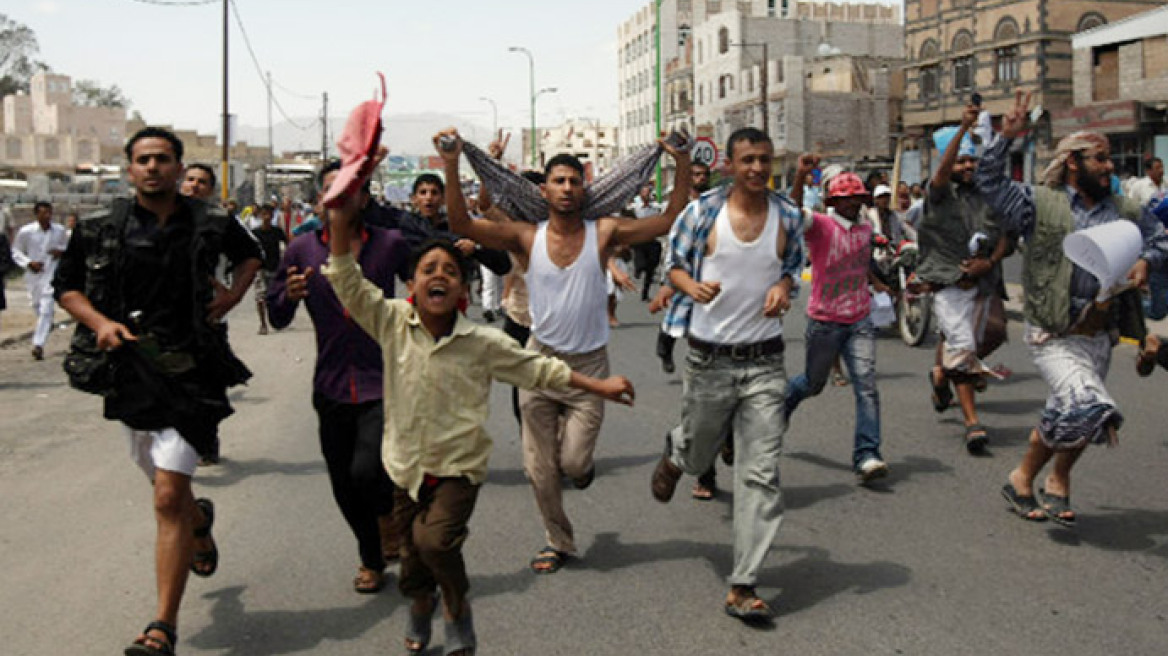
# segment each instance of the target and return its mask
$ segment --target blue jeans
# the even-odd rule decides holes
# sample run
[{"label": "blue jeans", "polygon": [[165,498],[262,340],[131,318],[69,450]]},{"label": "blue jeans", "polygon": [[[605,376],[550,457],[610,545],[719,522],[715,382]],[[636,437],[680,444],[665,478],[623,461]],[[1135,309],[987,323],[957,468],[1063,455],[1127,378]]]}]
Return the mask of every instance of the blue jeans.
[{"label": "blue jeans", "polygon": [[1165,318],[1168,314],[1168,272],[1160,270],[1149,271],[1149,280],[1150,298],[1145,304],[1145,313],[1148,318],[1157,321]]},{"label": "blue jeans", "polygon": [[809,319],[806,331],[806,372],[791,379],[786,401],[786,410],[789,417],[805,398],[818,395],[825,385],[836,357],[841,355],[851,378],[856,401],[856,424],[853,452],[853,468],[858,471],[860,464],[870,457],[882,459],[881,452],[879,399],[875,378],[875,360],[876,352],[875,329],[870,319],[866,318],[853,324],[832,323]]}]

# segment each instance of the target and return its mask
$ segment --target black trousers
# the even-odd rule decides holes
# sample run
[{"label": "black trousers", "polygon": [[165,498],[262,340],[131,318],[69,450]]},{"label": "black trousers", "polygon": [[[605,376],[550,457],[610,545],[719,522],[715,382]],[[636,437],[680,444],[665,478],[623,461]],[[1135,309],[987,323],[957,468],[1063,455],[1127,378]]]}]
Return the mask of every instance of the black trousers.
[{"label": "black trousers", "polygon": [[318,415],[320,445],[326,464],[335,501],[357,540],[361,562],[364,567],[380,571],[385,567],[378,518],[391,513],[393,506],[393,485],[382,463],[381,450],[384,422],[383,403],[379,400],[356,404],[342,403],[314,394],[313,403]]}]

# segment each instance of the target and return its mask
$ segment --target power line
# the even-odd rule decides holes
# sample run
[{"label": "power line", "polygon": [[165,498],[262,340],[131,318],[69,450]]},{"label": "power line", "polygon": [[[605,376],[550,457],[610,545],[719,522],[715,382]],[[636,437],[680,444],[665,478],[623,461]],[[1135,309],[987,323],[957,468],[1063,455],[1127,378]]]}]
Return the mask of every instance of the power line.
[{"label": "power line", "polygon": [[267,76],[254,51],[235,2],[231,0],[230,4],[236,21],[251,59],[255,65],[256,71],[268,92],[273,104],[282,117],[291,125],[299,130],[306,131],[313,129],[320,123],[319,119],[307,125],[302,125],[290,118],[275,96],[271,94],[271,88],[268,83]]}]

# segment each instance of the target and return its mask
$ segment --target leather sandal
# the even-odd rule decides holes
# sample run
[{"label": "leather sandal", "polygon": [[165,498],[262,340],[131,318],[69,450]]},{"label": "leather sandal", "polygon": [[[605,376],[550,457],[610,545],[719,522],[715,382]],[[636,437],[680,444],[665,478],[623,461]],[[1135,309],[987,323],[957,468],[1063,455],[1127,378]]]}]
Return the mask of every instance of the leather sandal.
[{"label": "leather sandal", "polygon": [[[124,650],[125,656],[175,656],[174,646],[177,642],[177,633],[173,625],[159,620],[149,623],[138,638]],[[156,631],[163,634],[166,640],[150,635],[150,631]]]}]

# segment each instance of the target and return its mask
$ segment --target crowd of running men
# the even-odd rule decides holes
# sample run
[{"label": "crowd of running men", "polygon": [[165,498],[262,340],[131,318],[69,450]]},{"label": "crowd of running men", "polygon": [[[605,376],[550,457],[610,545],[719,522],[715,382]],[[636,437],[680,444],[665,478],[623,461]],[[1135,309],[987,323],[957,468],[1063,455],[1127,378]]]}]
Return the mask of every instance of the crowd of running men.
[{"label": "crowd of running men", "polygon": [[[774,148],[767,133],[747,127],[729,136],[720,184],[711,185],[711,168],[691,162],[685,139],[667,140],[590,186],[581,162],[567,153],[550,158],[542,170],[514,173],[499,165],[505,142],[480,150],[449,129],[434,136],[445,176],[423,175],[413,184],[412,212],[386,206],[339,160],[320,169],[315,221],[289,241],[290,207],[260,206],[254,231],[209,200],[216,184],[211,168],[183,163],[183,143],[165,128],[144,128],[125,144],[134,196],[79,221],[70,238],[51,227],[51,206],[37,208],[37,221],[16,237],[16,263],[28,269],[34,306],[60,304],[79,322],[64,366],[74,387],[103,396],[105,417],[123,423],[133,457],[153,486],[158,602],[154,618],[124,651],[131,656],[175,654],[179,609],[188,575],[215,574],[214,504],[192,491],[197,465],[218,458],[218,424],[233,412],[225,391],[252,375],[230,349],[224,317],[253,287],[263,333],[288,327],[302,304],[314,328],[317,353],[311,389],[321,449],[337,506],[353,533],[359,564],[352,588],[360,594],[382,591],[392,562],[399,565],[397,585],[410,604],[404,649],[420,655],[431,645],[433,617],[442,610],[445,654],[473,654],[477,647],[463,550],[492,447],[485,429],[492,380],[514,385],[523,461],[544,535],[532,538],[531,573],[550,576],[579,557],[576,527],[565,512],[562,482],[583,490],[593,485],[606,401],[632,405],[635,393],[629,379],[611,373],[608,349],[618,289],[635,289],[664,316],[655,346],[665,372],[673,373],[676,341],[686,340],[680,413],[646,482],[654,500],[669,503],[683,474],[697,477],[693,497],[713,498],[718,456],[733,469],[733,558],[722,607],[745,622],[769,622],[774,612],[756,592],[758,575],[783,521],[780,457],[790,417],[833,379],[853,389],[856,411],[851,468],[863,486],[885,477],[872,294],[932,293],[941,334],[935,365],[927,373],[933,408],[943,413],[957,397],[970,453],[985,451],[993,436],[977,415],[976,393],[1001,372],[983,362],[1006,338],[1001,263],[1023,241],[1025,341],[1050,392],[1021,463],[1003,475],[1002,495],[1022,519],[1074,525],[1070,472],[1089,444],[1115,443],[1124,417],[1103,383],[1119,333],[1142,341],[1137,367],[1144,376],[1168,357],[1157,336],[1146,334],[1138,291],[1101,296],[1100,282],[1061,254],[1065,235],[1125,219],[1138,225],[1144,246],[1128,277],[1136,289],[1168,267],[1167,202],[1160,188],[1141,201],[1111,195],[1109,143],[1101,134],[1077,133],[1063,140],[1040,185],[1014,182],[1005,173],[1009,149],[1026,124],[1029,99],[1019,96],[995,140],[978,146],[968,137],[979,108],[968,107],[959,126],[935,135],[941,163],[922,190],[896,189],[803,154],[789,194],[773,189]],[[874,267],[874,244],[911,242],[921,251],[915,280],[895,291]],[[788,379],[783,318],[799,293],[806,295],[805,359]],[[656,205],[645,182],[662,150],[672,158],[676,174],[665,205]],[[502,331],[469,320],[465,306],[475,277],[481,280],[485,323],[503,320]],[[463,156],[484,181],[476,198],[463,195]],[[44,344],[39,324],[34,353]]]}]

